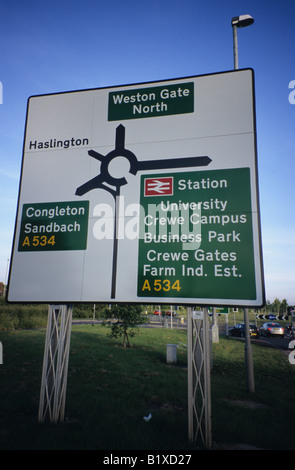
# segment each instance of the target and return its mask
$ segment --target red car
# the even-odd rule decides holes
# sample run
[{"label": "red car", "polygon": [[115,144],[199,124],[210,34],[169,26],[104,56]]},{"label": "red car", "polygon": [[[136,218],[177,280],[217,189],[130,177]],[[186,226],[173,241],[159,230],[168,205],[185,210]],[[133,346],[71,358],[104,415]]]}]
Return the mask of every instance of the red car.
[{"label": "red car", "polygon": [[[163,314],[165,314],[165,316],[171,316],[171,311],[167,311]],[[172,316],[175,316],[175,312],[173,310],[172,312]]]}]

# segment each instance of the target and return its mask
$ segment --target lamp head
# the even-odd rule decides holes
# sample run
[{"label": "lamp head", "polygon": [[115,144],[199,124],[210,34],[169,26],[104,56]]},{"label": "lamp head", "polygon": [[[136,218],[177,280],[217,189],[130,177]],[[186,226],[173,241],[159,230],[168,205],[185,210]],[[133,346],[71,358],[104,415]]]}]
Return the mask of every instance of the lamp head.
[{"label": "lamp head", "polygon": [[239,27],[239,28],[248,26],[254,23],[254,20],[252,16],[247,14],[246,15],[242,15],[238,16],[232,18],[231,22],[232,26],[236,26]]}]

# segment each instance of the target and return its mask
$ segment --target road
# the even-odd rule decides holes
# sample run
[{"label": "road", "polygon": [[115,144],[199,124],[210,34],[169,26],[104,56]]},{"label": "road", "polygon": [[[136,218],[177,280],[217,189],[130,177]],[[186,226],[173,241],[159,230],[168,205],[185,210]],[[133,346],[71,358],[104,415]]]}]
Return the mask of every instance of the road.
[{"label": "road", "polygon": [[148,315],[148,321],[146,324],[147,327],[162,327],[171,328],[171,324],[172,324],[172,328],[176,328],[181,329],[185,328],[186,330],[187,324],[186,319],[182,318],[179,316],[172,316],[172,320],[170,316],[163,317],[165,316],[152,315]]},{"label": "road", "polygon": [[[266,337],[260,336],[258,339],[251,338],[251,342],[254,344],[256,343],[282,350],[288,354],[292,351],[288,347],[290,340],[286,335],[284,338],[278,337]],[[142,325],[143,327],[166,328],[171,328],[171,317],[166,317],[154,315],[148,315],[148,321]],[[186,319],[177,316],[172,318],[172,328],[183,329],[187,329],[187,324]],[[101,323],[101,320],[85,319],[73,319],[73,324],[92,324]],[[223,326],[219,326],[219,335],[225,335],[225,330]],[[241,341],[246,341],[242,338],[232,337]]]},{"label": "road", "polygon": [[[280,337],[274,337],[276,336],[268,337],[260,336],[256,339],[257,338],[251,338],[251,343],[254,344],[259,344],[263,345],[267,347],[271,347],[277,349],[278,349],[289,355],[290,351],[292,350],[288,348],[290,341],[290,340],[286,335],[284,338]],[[243,338],[231,337],[240,340],[245,341],[245,339]]]},{"label": "road", "polygon": [[261,336],[257,339],[252,339],[250,340],[254,343],[266,344],[264,345],[268,346],[285,351],[289,353],[290,349],[288,348],[290,341],[291,340],[287,337],[282,338],[280,337],[263,337]]},{"label": "road", "polygon": [[[186,330],[187,324],[186,320],[178,316],[172,316],[172,322],[170,316],[165,317],[156,315],[146,315],[147,321],[141,326],[146,327],[160,327],[171,328],[172,323],[172,328],[176,328],[181,329],[185,328]],[[103,320],[99,319],[95,319],[73,318],[72,323],[77,325],[80,324],[101,324]]]}]

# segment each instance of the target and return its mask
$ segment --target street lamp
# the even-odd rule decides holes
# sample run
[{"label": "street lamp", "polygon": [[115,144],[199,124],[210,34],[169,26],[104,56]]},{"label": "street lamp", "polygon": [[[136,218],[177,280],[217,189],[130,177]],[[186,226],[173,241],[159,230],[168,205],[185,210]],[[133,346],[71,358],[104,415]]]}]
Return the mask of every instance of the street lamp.
[{"label": "street lamp", "polygon": [[[254,379],[253,360],[249,329],[249,322],[248,309],[244,309],[245,336],[245,364],[246,368],[247,390],[250,392],[254,392],[255,387],[254,384]],[[234,70],[238,69],[238,50],[237,29],[248,26],[254,23],[254,19],[249,15],[242,15],[232,18],[231,22],[233,29],[233,38],[234,60]]]},{"label": "street lamp", "polygon": [[234,69],[238,69],[238,47],[237,32],[237,28],[240,28],[248,26],[254,23],[254,20],[250,15],[246,14],[247,15],[243,15],[237,16],[232,18],[231,22],[233,29],[233,40],[234,60]]}]

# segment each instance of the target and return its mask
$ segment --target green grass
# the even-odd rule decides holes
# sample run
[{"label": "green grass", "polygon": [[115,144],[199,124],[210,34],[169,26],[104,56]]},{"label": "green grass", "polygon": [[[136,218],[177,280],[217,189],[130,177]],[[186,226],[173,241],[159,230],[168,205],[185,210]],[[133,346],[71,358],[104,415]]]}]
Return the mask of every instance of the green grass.
[{"label": "green grass", "polygon": [[[177,352],[178,360],[176,365],[166,365],[166,343],[187,343],[186,332],[166,329],[141,328],[139,333],[131,340],[132,348],[123,349],[120,342],[109,338],[107,329],[97,325],[93,326],[80,325],[72,327],[65,419],[63,423],[55,424],[47,423],[39,424],[37,420],[45,334],[45,330],[10,331],[0,332],[0,340],[3,345],[3,363],[0,368],[0,449],[15,450],[79,449],[108,450],[188,450],[196,447],[189,444],[187,437],[187,385],[186,350],[179,348]],[[295,385],[295,369],[281,352],[270,348],[253,345],[255,380],[255,392],[250,394],[246,390],[244,359],[244,341],[228,338],[220,338],[219,344],[214,344],[211,377],[212,399],[212,426],[214,446],[244,443],[266,449],[295,449],[292,431],[295,413],[295,406],[292,399]],[[148,424],[142,418],[150,413],[152,417]]]},{"label": "green grass", "polygon": [[246,388],[244,341],[229,339],[223,339],[219,345],[215,345],[212,375],[212,403],[213,409],[212,414],[216,438],[219,442],[236,443],[244,443],[266,449],[295,449],[294,439],[292,435],[292,425],[295,415],[295,407],[293,397],[295,385],[295,368],[289,364],[288,357],[278,350],[263,346],[252,345],[254,367],[255,393],[247,393]]}]

